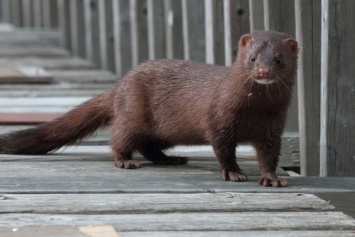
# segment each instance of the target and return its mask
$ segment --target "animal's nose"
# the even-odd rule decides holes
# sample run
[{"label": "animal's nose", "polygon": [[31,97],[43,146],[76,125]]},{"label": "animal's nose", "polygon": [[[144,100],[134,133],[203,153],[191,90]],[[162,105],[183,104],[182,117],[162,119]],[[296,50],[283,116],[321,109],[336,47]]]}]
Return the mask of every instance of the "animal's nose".
[{"label": "animal's nose", "polygon": [[259,77],[262,78],[268,78],[270,73],[270,69],[265,67],[266,68],[259,68],[258,73],[259,73]]}]

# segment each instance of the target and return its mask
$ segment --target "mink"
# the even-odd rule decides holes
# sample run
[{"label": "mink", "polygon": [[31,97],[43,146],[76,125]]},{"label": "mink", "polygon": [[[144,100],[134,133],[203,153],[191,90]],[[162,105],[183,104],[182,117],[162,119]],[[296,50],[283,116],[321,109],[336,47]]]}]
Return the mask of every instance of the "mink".
[{"label": "mink", "polygon": [[287,180],[276,176],[276,169],[280,155],[281,139],[297,71],[298,43],[287,34],[274,31],[257,31],[240,37],[236,61],[229,67],[206,64],[192,61],[163,59],[144,62],[131,70],[109,90],[86,102],[55,120],[40,125],[36,127],[0,136],[0,153],[15,154],[43,154],[56,150],[65,145],[70,145],[92,134],[100,128],[111,126],[111,136],[110,143],[115,165],[120,168],[132,169],[141,167],[140,161],[132,160],[132,153],[137,151],[147,159],[157,164],[181,165],[189,162],[187,157],[167,157],[163,151],[177,145],[199,145],[208,144],[212,146],[220,165],[222,180],[239,182],[248,179],[236,162],[236,146],[242,142],[250,142],[255,148],[261,172],[259,184],[265,186],[287,186]]}]

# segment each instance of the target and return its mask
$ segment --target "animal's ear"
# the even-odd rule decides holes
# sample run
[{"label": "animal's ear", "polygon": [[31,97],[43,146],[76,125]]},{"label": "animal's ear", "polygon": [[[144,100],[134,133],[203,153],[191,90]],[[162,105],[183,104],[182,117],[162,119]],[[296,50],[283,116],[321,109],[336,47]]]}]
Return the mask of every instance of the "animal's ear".
[{"label": "animal's ear", "polygon": [[239,47],[244,47],[252,40],[252,36],[250,34],[246,34],[242,36],[241,37],[239,43]]},{"label": "animal's ear", "polygon": [[291,38],[286,38],[288,39],[284,39],[283,42],[289,46],[291,48],[292,52],[297,53],[298,53],[298,45],[297,41]]}]

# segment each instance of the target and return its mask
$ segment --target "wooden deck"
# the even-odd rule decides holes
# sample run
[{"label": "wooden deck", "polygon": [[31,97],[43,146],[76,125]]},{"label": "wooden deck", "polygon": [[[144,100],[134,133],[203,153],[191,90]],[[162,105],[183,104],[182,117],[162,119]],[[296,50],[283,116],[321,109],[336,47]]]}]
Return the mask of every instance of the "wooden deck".
[{"label": "wooden deck", "polygon": [[[124,170],[115,168],[107,144],[108,131],[104,131],[82,144],[75,147],[66,147],[52,154],[43,156],[25,155],[0,155],[0,236],[115,236],[289,236],[355,236],[355,178],[329,178],[291,176],[279,167],[278,174],[282,176],[288,176],[289,188],[265,188],[257,185],[259,170],[252,151],[249,147],[241,147],[237,154],[240,165],[249,176],[248,181],[242,183],[224,182],[220,180],[219,167],[210,147],[177,147],[168,153],[190,157],[190,162],[183,166],[157,166],[142,160],[137,154],[136,159],[141,159],[144,166],[137,170]],[[106,71],[97,70],[92,63],[79,59],[72,59],[66,51],[54,46],[56,42],[55,33],[37,33],[17,30],[11,33],[7,32],[5,37],[0,31],[0,48],[7,48],[6,53],[0,53],[0,66],[37,66],[45,69],[54,76],[54,82],[50,84],[0,84],[0,114],[12,114],[18,117],[23,113],[62,113],[111,86],[116,80],[115,76]],[[0,128],[0,134],[30,126],[2,124]],[[48,51],[37,48],[44,44]],[[28,51],[21,51],[22,46]],[[22,123],[26,124],[26,117]]]}]

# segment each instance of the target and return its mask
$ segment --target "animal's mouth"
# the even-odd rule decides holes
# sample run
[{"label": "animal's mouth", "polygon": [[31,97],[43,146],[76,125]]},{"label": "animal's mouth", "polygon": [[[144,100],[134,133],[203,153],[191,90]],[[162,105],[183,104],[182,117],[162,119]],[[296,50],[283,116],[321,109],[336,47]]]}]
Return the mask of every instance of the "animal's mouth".
[{"label": "animal's mouth", "polygon": [[255,78],[257,79],[253,79],[259,84],[261,84],[266,85],[271,84],[277,81],[276,80],[275,78]]}]

